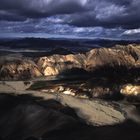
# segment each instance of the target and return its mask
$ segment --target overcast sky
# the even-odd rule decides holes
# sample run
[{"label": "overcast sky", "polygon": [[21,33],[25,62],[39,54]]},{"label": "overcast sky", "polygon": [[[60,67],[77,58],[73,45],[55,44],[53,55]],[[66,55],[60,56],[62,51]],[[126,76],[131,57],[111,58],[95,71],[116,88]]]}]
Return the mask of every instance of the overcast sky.
[{"label": "overcast sky", "polygon": [[21,33],[28,34],[41,34],[45,36],[45,34],[56,35],[84,37],[92,37],[115,38],[123,38],[134,39],[140,37],[140,0],[0,0],[0,34],[8,33],[10,34],[12,33],[17,34]]}]

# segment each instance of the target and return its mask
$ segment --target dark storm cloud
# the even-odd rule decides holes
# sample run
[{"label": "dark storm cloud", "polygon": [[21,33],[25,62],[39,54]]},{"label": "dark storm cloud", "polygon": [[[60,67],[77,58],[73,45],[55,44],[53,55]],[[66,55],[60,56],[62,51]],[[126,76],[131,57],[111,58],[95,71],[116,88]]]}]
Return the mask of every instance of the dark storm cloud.
[{"label": "dark storm cloud", "polygon": [[1,0],[0,3],[0,20],[17,21],[22,21],[27,19],[28,18],[43,18],[56,15],[64,15],[62,19],[64,21],[61,23],[66,23],[70,25],[74,25],[84,27],[86,26],[89,27],[99,26],[107,28],[121,27],[124,28],[139,28],[140,26],[140,1],[138,0]]},{"label": "dark storm cloud", "polygon": [[[1,0],[0,3],[0,9],[6,12],[11,12],[11,16],[13,13],[13,15],[17,14],[17,16],[23,16],[28,18],[28,17],[32,18],[36,18],[47,17],[52,15],[61,14],[69,14],[82,11],[81,12],[85,10],[84,3],[85,0],[81,1],[83,0]],[[12,19],[12,16],[11,17]]]},{"label": "dark storm cloud", "polygon": [[99,1],[96,0],[92,1],[88,11],[80,15],[76,14],[71,15],[67,20],[69,23],[70,24],[78,26],[100,26],[108,28],[118,27],[127,28],[139,28],[140,26],[140,5],[140,1],[136,0],[97,0]]},{"label": "dark storm cloud", "polygon": [[13,21],[25,21],[26,19],[26,17],[18,15],[17,14],[6,11],[0,10],[0,20]]}]

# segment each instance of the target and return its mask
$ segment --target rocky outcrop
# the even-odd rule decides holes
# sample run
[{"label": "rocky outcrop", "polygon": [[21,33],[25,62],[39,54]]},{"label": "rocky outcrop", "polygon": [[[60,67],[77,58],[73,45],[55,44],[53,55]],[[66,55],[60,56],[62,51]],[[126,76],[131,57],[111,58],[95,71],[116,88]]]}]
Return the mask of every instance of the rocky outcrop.
[{"label": "rocky outcrop", "polygon": [[127,44],[127,48],[126,46],[117,45],[113,48],[117,48],[117,49],[122,51],[122,50],[126,52],[134,58],[135,60],[136,65],[140,65],[140,45],[132,44],[128,45]]},{"label": "rocky outcrop", "polygon": [[124,85],[121,90],[121,93],[129,96],[130,95],[131,96],[135,96],[140,95],[140,85],[136,85],[128,84],[126,85]]},{"label": "rocky outcrop", "polygon": [[128,71],[132,69],[139,68],[140,66],[140,58],[139,60],[140,54],[140,47],[136,45],[130,45],[126,46],[118,46],[111,48],[104,48],[94,49],[90,51],[85,54],[69,55],[54,55],[47,57],[43,57],[39,59],[37,64],[41,69],[44,75],[48,76],[49,75],[57,75],[64,72],[66,70],[74,69],[75,68],[79,68],[91,73],[92,72],[100,71],[102,73],[107,73],[107,72],[111,74],[110,71],[111,70],[112,70],[117,73],[117,72],[121,72],[120,73],[124,70],[124,74]]},{"label": "rocky outcrop", "polygon": [[71,54],[67,55],[54,55],[46,57],[43,57],[39,59],[37,64],[41,70],[44,75],[47,76],[53,75],[57,75],[67,70],[70,70],[74,68],[84,69],[86,61],[86,56],[83,54],[78,54],[76,55]]},{"label": "rocky outcrop", "polygon": [[133,84],[127,84],[123,86],[122,87],[120,91],[120,93],[127,97],[128,100],[131,101],[140,101],[140,84],[134,85],[135,84],[131,85]]},{"label": "rocky outcrop", "polygon": [[100,49],[94,49],[87,53],[87,65],[86,63],[87,70],[92,71],[95,69],[97,69],[101,67],[110,67],[114,68],[121,67],[121,66],[126,67],[128,68],[133,66],[135,62],[135,59],[129,54],[123,50],[118,50],[117,48],[113,49],[109,48],[102,48]]},{"label": "rocky outcrop", "polygon": [[24,59],[25,58],[21,59],[19,58],[15,59],[11,58],[12,59],[3,59],[5,60],[1,61],[0,68],[0,79],[3,80],[25,80],[30,78],[37,77],[42,75],[38,68],[33,61]]}]

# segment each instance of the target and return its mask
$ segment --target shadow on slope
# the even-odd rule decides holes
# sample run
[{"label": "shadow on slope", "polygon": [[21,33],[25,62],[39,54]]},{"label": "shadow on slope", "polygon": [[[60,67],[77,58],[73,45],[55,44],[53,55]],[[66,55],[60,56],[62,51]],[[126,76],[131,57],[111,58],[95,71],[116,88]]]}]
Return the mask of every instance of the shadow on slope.
[{"label": "shadow on slope", "polygon": [[121,140],[127,139],[128,140],[139,140],[140,136],[140,126],[136,123],[129,120],[121,124],[116,125],[112,126],[100,126],[100,127],[88,125],[82,120],[77,116],[74,110],[66,106],[64,106],[58,102],[54,100],[44,100],[41,98],[35,97],[28,95],[20,95],[16,96],[8,94],[0,94],[0,137],[4,140],[31,140],[35,139],[39,140],[40,138],[43,140],[71,140],[71,139],[75,140],[79,139],[80,140],[89,140],[93,139],[98,140],[116,140],[120,139]]},{"label": "shadow on slope", "polygon": [[40,138],[43,133],[47,132],[47,133],[51,131],[63,128],[64,126],[75,125],[80,121],[73,109],[66,107],[62,105],[58,102],[54,100],[50,100],[44,101],[43,99],[36,97],[34,97],[27,95],[14,96],[9,94],[0,94],[0,135],[3,139],[8,140],[17,140],[24,139],[27,137],[32,136]]}]

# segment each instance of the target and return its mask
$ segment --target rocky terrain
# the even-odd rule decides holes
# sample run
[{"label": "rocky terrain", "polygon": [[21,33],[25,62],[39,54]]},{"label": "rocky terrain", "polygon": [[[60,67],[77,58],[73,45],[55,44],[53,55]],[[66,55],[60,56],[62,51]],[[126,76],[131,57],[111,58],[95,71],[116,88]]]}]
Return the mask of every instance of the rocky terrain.
[{"label": "rocky terrain", "polygon": [[[112,95],[121,91],[125,94],[122,89],[124,85],[131,84],[135,86],[139,85],[140,79],[140,46],[133,44],[128,46],[117,45],[111,48],[96,48],[89,51],[90,52],[76,54],[60,55],[56,54],[56,55],[47,56],[38,58],[30,58],[9,56],[1,57],[0,60],[0,80],[28,80],[38,78],[43,79],[40,77],[49,77],[53,76],[57,79],[72,80],[73,82],[76,78],[78,82],[76,86],[71,84],[64,87],[61,84],[61,88],[58,84],[52,86],[57,87],[55,90],[58,91],[60,87],[60,91],[64,92],[65,87],[74,92],[73,95],[79,94],[87,94],[88,98],[97,97],[103,97],[107,95]],[[43,85],[39,84],[34,88],[41,90],[43,87],[43,90],[47,90],[47,85]]]},{"label": "rocky terrain", "polygon": [[[88,75],[88,73],[92,74],[97,73],[99,73],[104,76],[108,74],[116,75],[115,74],[119,73],[118,75],[122,74],[127,75],[132,74],[129,72],[135,72],[135,74],[139,74],[138,72],[140,65],[140,46],[133,44],[135,45],[120,46],[118,45],[114,47],[110,48],[105,48],[93,49],[90,51],[86,53],[73,54],[63,55],[54,55],[42,57],[34,59],[29,59],[22,57],[16,57],[12,56],[2,57],[0,59],[0,79],[3,80],[16,79],[16,80],[33,78],[34,77],[38,77],[42,75],[45,76],[50,76],[54,75],[56,76],[68,74],[73,72],[73,74],[76,73],[76,75],[80,72],[82,72]],[[113,73],[109,72],[113,71]],[[107,70],[108,68],[108,71],[104,71]]]},{"label": "rocky terrain", "polygon": [[140,136],[139,132],[140,130],[140,45],[133,44],[131,45],[116,45],[110,48],[94,48],[87,52],[66,54],[56,54],[39,57],[25,57],[21,55],[6,55],[0,58],[0,135],[0,139],[5,140],[55,140],[72,139],[89,140],[93,139],[98,140],[121,140],[125,139],[130,140],[139,140]]}]

